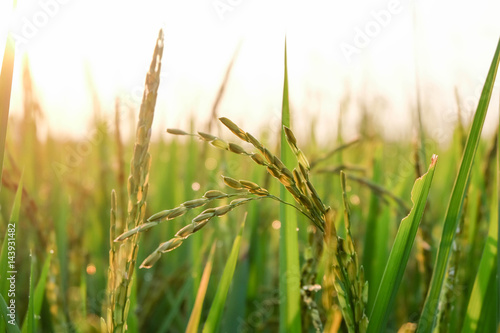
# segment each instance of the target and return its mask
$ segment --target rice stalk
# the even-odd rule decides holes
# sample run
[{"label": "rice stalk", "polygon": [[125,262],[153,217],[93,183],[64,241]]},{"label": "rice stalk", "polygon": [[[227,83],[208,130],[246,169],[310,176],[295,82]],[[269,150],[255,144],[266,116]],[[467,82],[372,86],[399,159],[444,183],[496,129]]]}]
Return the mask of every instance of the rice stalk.
[{"label": "rice stalk", "polygon": [[364,277],[364,268],[360,266],[351,233],[350,222],[350,211],[347,198],[346,189],[346,174],[341,171],[341,181],[344,211],[344,221],[346,229],[346,239],[338,238],[337,255],[334,259],[333,263],[335,278],[335,284],[340,306],[349,332],[366,332],[368,325],[368,319],[365,310],[368,299],[368,283]]},{"label": "rice stalk", "polygon": [[116,230],[117,223],[116,214],[118,209],[114,190],[112,194],[110,234],[110,259],[108,279],[108,299],[107,328],[108,332],[124,332],[127,328],[127,321],[130,305],[130,295],[138,249],[138,238],[134,237],[119,245],[114,243],[115,235],[134,228],[142,224],[145,215],[149,173],[151,162],[151,157],[148,153],[157,94],[160,81],[161,60],[163,52],[163,31],[160,30],[149,71],[146,77],[145,88],[140,110],[136,133],[136,139],[128,184],[128,213],[124,226],[124,230]]}]

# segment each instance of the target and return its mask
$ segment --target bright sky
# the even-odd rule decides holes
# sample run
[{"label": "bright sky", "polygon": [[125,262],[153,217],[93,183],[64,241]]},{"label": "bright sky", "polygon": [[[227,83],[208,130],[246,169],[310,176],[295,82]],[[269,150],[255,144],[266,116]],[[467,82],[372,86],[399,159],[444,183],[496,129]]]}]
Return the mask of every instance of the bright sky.
[{"label": "bright sky", "polygon": [[[304,119],[311,117],[319,119],[319,135],[335,132],[340,101],[346,93],[351,93],[352,101],[347,120],[348,127],[355,128],[360,100],[376,113],[377,121],[388,124],[386,133],[395,137],[409,133],[411,108],[415,103],[415,53],[417,57],[420,83],[427,123],[438,136],[446,132],[445,124],[453,121],[456,110],[454,92],[455,86],[470,110],[476,101],[500,35],[500,2],[496,0],[460,1],[396,1],[294,1],[232,0],[134,1],[20,0],[16,12],[10,12],[11,1],[0,0],[0,50],[5,44],[6,29],[10,27],[18,42],[12,102],[12,114],[22,114],[22,90],[21,73],[23,56],[27,53],[45,117],[40,125],[58,133],[84,137],[91,127],[92,99],[88,89],[87,67],[97,88],[104,113],[111,115],[114,111],[114,100],[117,95],[134,108],[139,107],[145,77],[159,28],[165,29],[165,41],[162,74],[155,121],[158,134],[168,127],[186,127],[191,113],[199,120],[207,119],[226,68],[238,44],[242,43],[219,113],[229,117],[251,130],[260,125],[278,129],[283,79],[283,53],[285,33],[287,37],[290,95],[297,132],[307,129]],[[488,118],[494,120],[498,112],[498,83]],[[377,96],[385,98],[385,107],[378,101]]]}]

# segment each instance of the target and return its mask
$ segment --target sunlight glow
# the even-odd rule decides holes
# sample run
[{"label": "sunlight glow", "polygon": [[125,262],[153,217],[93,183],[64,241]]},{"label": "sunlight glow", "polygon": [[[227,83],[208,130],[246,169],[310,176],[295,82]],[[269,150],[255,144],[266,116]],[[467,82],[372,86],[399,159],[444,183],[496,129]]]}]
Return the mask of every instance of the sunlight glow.
[{"label": "sunlight glow", "polygon": [[[500,9],[498,1],[483,0],[473,3],[463,1],[423,2],[412,4],[395,0],[353,2],[309,1],[306,6],[302,1],[185,1],[167,2],[155,0],[146,2],[110,1],[31,0],[21,2],[19,7],[12,13],[9,2],[2,2],[0,9],[0,42],[4,45],[7,28],[11,29],[18,43],[12,103],[13,114],[20,114],[22,107],[22,58],[27,54],[45,117],[43,122],[52,132],[79,137],[84,136],[95,112],[89,87],[97,91],[103,115],[113,115],[115,98],[119,96],[125,109],[137,109],[140,104],[145,76],[158,30],[163,27],[166,37],[156,125],[160,134],[167,127],[187,127],[190,114],[195,114],[197,121],[204,123],[208,119],[218,89],[227,66],[240,42],[241,46],[219,112],[252,129],[264,126],[274,132],[281,106],[283,45],[286,32],[289,58],[290,95],[293,108],[297,111],[297,133],[309,130],[300,126],[301,119],[310,118],[323,119],[319,123],[318,136],[331,132],[331,124],[337,121],[340,100],[350,93],[352,103],[371,103],[382,98],[385,104],[377,111],[377,122],[391,122],[395,125],[389,135],[407,135],[411,109],[415,99],[415,59],[416,55],[422,96],[433,110],[429,124],[444,124],[455,109],[454,88],[474,104],[475,88],[481,85],[500,31],[500,22],[496,16]],[[346,128],[354,132],[358,115],[348,114]],[[498,98],[493,97],[492,110],[488,117],[496,117]],[[452,6],[454,15],[448,15]]]}]

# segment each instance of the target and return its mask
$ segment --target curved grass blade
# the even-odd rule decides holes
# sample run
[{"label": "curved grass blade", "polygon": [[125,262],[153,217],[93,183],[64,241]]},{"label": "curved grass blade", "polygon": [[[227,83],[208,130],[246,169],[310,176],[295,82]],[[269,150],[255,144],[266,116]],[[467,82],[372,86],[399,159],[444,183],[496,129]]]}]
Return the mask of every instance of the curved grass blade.
[{"label": "curved grass blade", "polygon": [[48,253],[43,266],[39,279],[34,292],[35,299],[34,300],[34,310],[35,318],[39,318],[41,313],[46,283],[50,267],[52,257],[52,253]]},{"label": "curved grass blade", "polygon": [[[284,205],[280,205],[280,219],[281,223],[279,245],[280,264],[279,265],[280,281],[279,285],[280,303],[279,307],[280,313],[280,322],[279,329],[281,333],[293,333],[301,331],[300,296],[300,271],[298,247],[298,243],[297,222],[294,214],[289,208]],[[287,143],[283,126],[290,127],[290,114],[288,90],[287,55],[285,40],[284,73],[284,86],[283,91],[281,145],[280,158],[286,166],[291,167],[293,155]],[[284,187],[280,185],[280,199],[284,201],[291,201],[290,196]]]},{"label": "curved grass blade", "polygon": [[227,261],[220,281],[215,296],[202,332],[205,333],[217,332],[219,328],[230,285],[232,281],[238,258],[242,235],[244,228],[246,217],[246,213],[241,225],[239,233],[234,241],[230,255]]},{"label": "curved grass blade", "polygon": [[468,304],[464,322],[462,328],[462,333],[476,332],[485,330],[478,330],[478,326],[482,315],[486,312],[486,308],[491,307],[495,310],[492,314],[496,314],[496,301],[485,303],[488,296],[488,290],[495,281],[496,273],[497,242],[498,230],[498,211],[495,206],[498,204],[496,191],[493,191],[493,196],[490,222],[488,234],[485,246],[480,261],[479,267]]},{"label": "curved grass blade", "polygon": [[180,288],[175,298],[170,306],[170,311],[168,311],[168,314],[163,321],[160,327],[157,331],[159,333],[167,333],[171,331],[171,326],[175,319],[179,317],[183,303],[187,298],[191,290],[192,285],[189,280],[186,280],[184,284]]},{"label": "curved grass blade", "polygon": [[214,256],[215,248],[215,242],[211,248],[204,271],[203,272],[196,297],[193,309],[185,332],[188,333],[197,333],[203,305],[203,301],[204,301],[212,268]]},{"label": "curved grass blade", "polygon": [[411,193],[411,199],[414,205],[408,216],[402,220],[395,239],[374,303],[370,318],[367,333],[384,331],[387,320],[390,313],[407,264],[415,237],[426,206],[427,198],[432,181],[438,157],[434,155],[428,170],[426,174],[416,180]]},{"label": "curved grass blade", "polygon": [[31,262],[30,266],[29,289],[29,297],[27,314],[24,320],[22,327],[22,333],[34,333],[36,329],[35,326],[35,313],[34,308],[35,294],[34,271],[35,265],[35,261],[32,253],[30,253],[30,262]]},{"label": "curved grass blade", "polygon": [[[496,180],[496,199],[495,201],[497,218],[495,222],[497,225],[497,240],[496,245],[497,249],[496,262],[496,268],[497,268],[495,281],[496,287],[496,294],[495,296],[497,308],[496,315],[496,331],[498,332],[500,329],[500,254],[499,256],[500,250],[500,133],[497,129],[497,147],[496,152],[497,156],[496,175],[497,179]],[[500,126],[500,117],[499,119],[499,128]]]},{"label": "curved grass blade", "polygon": [[457,177],[456,178],[446,214],[440,243],[432,275],[431,282],[421,315],[417,329],[417,333],[431,332],[434,326],[437,315],[439,301],[448,261],[459,218],[462,205],[465,195],[466,186],[469,179],[471,170],[475,155],[479,142],[481,133],[491,96],[500,59],[500,40],[499,40],[481,95],[469,134]]}]

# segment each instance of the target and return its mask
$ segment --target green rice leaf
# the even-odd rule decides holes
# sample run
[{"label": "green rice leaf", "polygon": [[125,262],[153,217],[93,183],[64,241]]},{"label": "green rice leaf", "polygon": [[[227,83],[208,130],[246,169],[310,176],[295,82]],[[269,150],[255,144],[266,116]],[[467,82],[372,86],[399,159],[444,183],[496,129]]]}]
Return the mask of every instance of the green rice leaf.
[{"label": "green rice leaf", "polygon": [[34,308],[35,318],[39,317],[41,313],[42,305],[45,292],[46,283],[50,267],[52,256],[50,252],[46,258],[34,293],[35,298],[34,299]]},{"label": "green rice leaf", "polygon": [[24,319],[22,327],[22,333],[34,333],[36,329],[35,326],[35,313],[34,308],[35,294],[34,271],[35,266],[35,262],[32,252],[30,255],[31,268],[30,266],[29,289],[29,297],[27,314]]},{"label": "green rice leaf", "polygon": [[227,297],[228,291],[232,281],[238,258],[242,235],[244,228],[246,217],[246,213],[238,234],[234,241],[230,255],[227,261],[212,304],[206,321],[203,329],[203,333],[217,332],[220,325],[221,320]]},{"label": "green rice leaf", "polygon": [[475,155],[479,142],[482,129],[489,104],[493,88],[500,59],[500,42],[499,40],[480,98],[467,141],[460,166],[451,195],[446,214],[443,229],[429,289],[417,328],[417,333],[431,332],[435,324],[440,296],[450,253],[460,216],[462,205],[466,192],[466,186],[469,179]]},{"label": "green rice leaf", "polygon": [[[279,262],[280,282],[279,286],[280,296],[280,333],[290,333],[301,332],[300,293],[300,272],[298,246],[298,239],[296,215],[290,208],[284,205],[280,205],[280,218],[281,224],[280,233],[279,248],[280,258]],[[288,80],[287,63],[286,40],[285,43],[284,68],[284,80],[282,110],[282,125],[280,158],[284,164],[288,167],[292,166],[294,156],[287,143],[285,132],[283,126],[290,128],[290,112],[288,90]],[[280,199],[289,202],[293,200],[284,187],[280,185]]]},{"label": "green rice leaf", "polygon": [[413,203],[413,207],[408,216],[401,221],[381,282],[376,296],[371,314],[367,332],[380,332],[384,331],[388,317],[392,311],[392,307],[404,273],[422,216],[424,212],[436,165],[437,158],[434,154],[429,168],[426,174],[416,180],[411,193],[411,199]]},{"label": "green rice leaf", "polygon": [[495,311],[491,311],[489,315],[496,315],[496,300],[487,303],[488,292],[492,285],[494,286],[496,274],[497,243],[498,231],[498,211],[496,206],[498,203],[497,198],[498,194],[495,190],[493,196],[491,214],[488,234],[486,242],[480,262],[478,271],[474,283],[472,291],[467,308],[464,322],[462,328],[463,333],[483,331],[478,329],[479,324],[481,317],[489,307],[495,308]]}]

